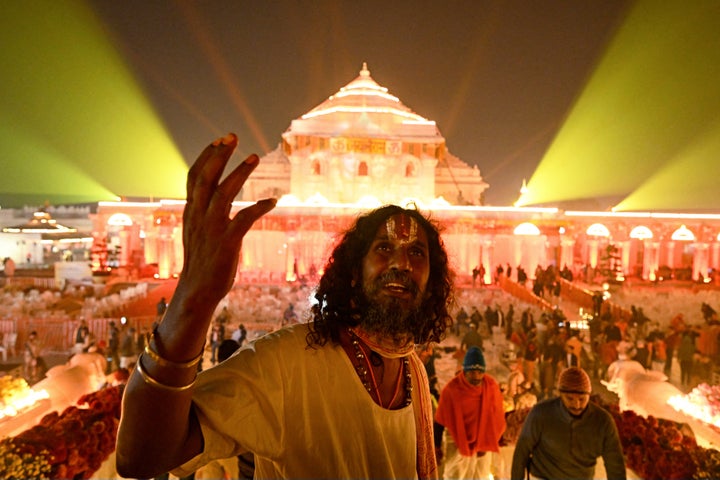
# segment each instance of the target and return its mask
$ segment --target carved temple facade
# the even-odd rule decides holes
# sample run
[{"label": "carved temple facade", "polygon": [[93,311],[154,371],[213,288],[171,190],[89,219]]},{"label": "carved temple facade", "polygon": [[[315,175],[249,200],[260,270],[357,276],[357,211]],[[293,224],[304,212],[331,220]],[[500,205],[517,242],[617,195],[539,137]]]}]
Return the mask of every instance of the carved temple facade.
[{"label": "carved temple facade", "polygon": [[[544,208],[448,207],[424,210],[442,225],[444,240],[456,273],[470,276],[473,268],[481,264],[485,266],[487,283],[492,281],[492,273],[497,265],[522,266],[532,278],[536,266],[555,265],[559,268],[567,266],[578,271],[583,267],[600,268],[610,244],[617,248],[616,268],[624,276],[647,280],[659,280],[671,278],[701,280],[708,277],[710,271],[720,269],[720,215],[693,215],[671,214],[658,218],[645,214],[622,215],[605,212],[575,212]],[[321,273],[325,260],[337,237],[364,209],[356,206],[328,205],[280,205],[255,225],[243,242],[238,277],[250,281],[294,281],[299,277]],[[94,217],[95,235],[106,240],[110,249],[119,247],[118,265],[138,269],[147,264],[157,264],[158,275],[163,278],[175,276],[182,270],[182,202],[159,202],[155,204],[102,203]],[[246,202],[237,202],[235,210],[246,206]]]},{"label": "carved temple facade", "polygon": [[[245,186],[235,209],[261,198],[272,196],[279,198],[278,207],[255,225],[243,242],[238,277],[250,281],[291,281],[320,272],[337,235],[363,210],[388,203],[416,206],[442,224],[444,240],[458,275],[469,275],[474,267],[484,264],[487,283],[497,265],[523,266],[532,279],[536,266],[600,267],[610,244],[617,249],[614,268],[624,276],[653,280],[671,276],[697,280],[707,277],[711,270],[720,268],[720,215],[562,211],[554,208],[483,207],[482,195],[487,187],[478,169],[451,155],[436,123],[415,113],[373,80],[365,64],[358,77],[300,118],[292,120],[277,149],[262,158],[260,164]],[[116,265],[133,270],[156,264],[158,276],[166,279],[182,271],[182,201],[163,201],[154,203],[102,202],[92,217],[96,251],[116,251]],[[96,256],[94,268],[106,268]]]}]

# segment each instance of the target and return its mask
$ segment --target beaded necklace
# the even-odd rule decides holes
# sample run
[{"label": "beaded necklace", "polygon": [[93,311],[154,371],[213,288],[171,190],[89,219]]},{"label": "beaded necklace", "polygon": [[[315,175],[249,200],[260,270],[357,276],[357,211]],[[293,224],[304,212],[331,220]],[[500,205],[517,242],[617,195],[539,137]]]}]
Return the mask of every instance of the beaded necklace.
[{"label": "beaded necklace", "polygon": [[409,360],[407,356],[403,357],[403,361],[396,383],[395,392],[387,406],[383,404],[379,389],[370,362],[363,346],[358,336],[349,328],[348,331],[355,354],[355,368],[365,389],[376,398],[379,405],[384,408],[389,408],[396,399],[399,392],[402,379],[403,371],[405,376],[405,399],[400,408],[403,408],[411,404],[412,399],[412,377],[409,365]]}]

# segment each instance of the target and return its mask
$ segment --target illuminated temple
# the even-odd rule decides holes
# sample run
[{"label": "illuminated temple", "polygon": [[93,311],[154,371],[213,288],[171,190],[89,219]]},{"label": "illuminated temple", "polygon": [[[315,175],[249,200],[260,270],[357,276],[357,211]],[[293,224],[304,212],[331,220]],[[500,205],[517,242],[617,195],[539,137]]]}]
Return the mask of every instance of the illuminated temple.
[{"label": "illuminated temple", "polygon": [[[392,203],[419,208],[441,223],[444,229],[443,237],[458,275],[468,275],[479,265],[485,266],[485,282],[489,282],[496,265],[522,266],[532,278],[537,265],[601,268],[606,263],[612,246],[612,269],[618,277],[632,277],[649,281],[673,278],[708,282],[711,273],[720,267],[720,214],[705,214],[648,212],[597,212],[561,210],[557,208],[484,207],[483,195],[488,186],[477,168],[452,155],[436,123],[412,111],[373,79],[365,64],[357,77],[329,98],[289,124],[277,149],[265,155],[245,186],[234,209],[239,209],[250,202],[270,196],[279,198],[278,206],[256,224],[244,239],[237,279],[273,282],[292,281],[319,273],[337,233],[349,225],[358,213],[383,204]],[[93,271],[106,271],[114,267],[131,278],[152,271],[161,279],[177,275],[182,270],[182,201],[168,200],[155,202],[100,202],[96,214],[91,214],[93,238],[92,255]]]},{"label": "illuminated temple", "polygon": [[[278,197],[277,207],[259,220],[244,238],[236,280],[254,285],[316,280],[337,237],[361,212],[390,202],[419,209],[441,224],[442,236],[455,271],[462,277],[470,277],[475,266],[485,266],[484,283],[492,283],[495,266],[523,267],[532,280],[537,266],[571,267],[576,273],[609,269],[618,281],[626,277],[646,281],[673,279],[711,282],[711,274],[720,267],[720,214],[577,211],[546,207],[483,206],[483,195],[488,186],[478,169],[451,155],[437,124],[412,111],[373,80],[365,64],[357,77],[325,101],[290,123],[277,149],[264,156],[233,206],[234,212],[264,197]],[[13,225],[0,210],[0,225],[7,223],[0,235],[0,246],[17,260],[49,265],[57,250],[82,255],[54,264],[55,275],[74,266],[88,270],[85,254],[89,254],[96,280],[106,274],[117,278],[120,284],[152,276],[163,279],[176,277],[182,269],[182,200],[164,200],[153,202],[100,202],[94,214],[88,207],[49,207],[33,214],[29,221]],[[690,430],[697,444],[692,451],[712,458],[708,450],[720,445],[719,419],[717,413],[717,372],[712,375],[714,385],[702,384],[686,396],[658,371],[646,370],[637,362],[621,358],[608,366],[604,388],[618,396],[627,443],[628,469],[649,468],[651,457],[632,456],[637,439],[662,435],[670,451],[678,453],[682,448],[670,430],[651,429],[637,417],[651,415]],[[68,409],[70,399],[109,394],[114,396],[94,405],[120,405],[119,390],[100,388],[107,382],[105,357],[95,353],[73,355],[67,364],[53,366],[53,373],[32,387],[11,382],[12,376],[4,376],[18,402],[0,413],[0,439],[19,434],[52,410],[70,415],[85,409]],[[114,442],[103,444],[88,435],[89,451],[102,451],[103,464],[94,466],[94,478],[115,478]],[[0,328],[27,331],[28,326],[62,326],[62,333],[54,336],[61,347],[74,330],[66,315],[57,323],[54,318],[36,319],[21,326],[6,318]],[[503,353],[513,351],[499,325],[487,350],[490,361],[505,364]],[[437,372],[451,379],[458,361],[446,348]],[[93,331],[105,339],[109,317],[91,317]],[[466,289],[475,300],[496,298],[494,289]],[[63,225],[69,216],[86,220],[76,234]],[[514,440],[500,449],[506,466],[511,464]],[[569,282],[563,292],[572,306],[578,289]],[[628,470],[628,478],[662,478],[657,476],[640,475]],[[137,325],[154,320],[154,316],[131,319]],[[275,323],[263,317],[257,331]],[[147,283],[141,282],[137,291],[147,295]],[[720,325],[707,328],[716,339]],[[68,235],[70,248],[62,246],[63,235]],[[719,478],[717,469],[707,476],[694,478]],[[294,285],[266,290],[296,290]],[[525,289],[507,289],[514,295]],[[499,281],[504,290],[511,282]]]}]

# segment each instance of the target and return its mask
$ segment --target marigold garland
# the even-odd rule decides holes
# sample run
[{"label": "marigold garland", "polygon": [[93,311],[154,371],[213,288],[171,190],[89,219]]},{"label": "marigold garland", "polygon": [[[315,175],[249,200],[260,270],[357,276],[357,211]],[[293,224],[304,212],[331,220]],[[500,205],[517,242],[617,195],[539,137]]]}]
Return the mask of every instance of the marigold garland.
[{"label": "marigold garland", "polygon": [[37,425],[13,437],[0,440],[0,478],[90,478],[115,449],[115,440],[120,414],[120,406],[122,394],[122,386],[104,388],[98,391],[82,396],[77,402],[77,406],[70,406],[61,413],[53,412],[44,416]]}]

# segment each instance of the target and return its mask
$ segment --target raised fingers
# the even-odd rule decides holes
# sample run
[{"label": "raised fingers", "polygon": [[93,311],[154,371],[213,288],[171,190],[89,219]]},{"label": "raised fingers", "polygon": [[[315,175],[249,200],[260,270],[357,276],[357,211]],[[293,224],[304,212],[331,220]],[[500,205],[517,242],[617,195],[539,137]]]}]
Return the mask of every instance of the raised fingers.
[{"label": "raised fingers", "polygon": [[229,133],[228,135],[216,140],[211,144],[207,146],[199,156],[191,168],[188,174],[187,187],[187,202],[196,202],[207,205],[209,198],[214,192],[229,159],[237,145],[237,138],[235,134]]},{"label": "raised fingers", "polygon": [[246,158],[243,162],[234,169],[228,175],[216,188],[212,201],[213,203],[220,202],[225,208],[225,215],[229,214],[233,201],[249,176],[258,164],[259,158],[255,153]]},{"label": "raised fingers", "polygon": [[272,198],[260,200],[258,202],[239,211],[232,220],[230,224],[230,229],[232,229],[233,236],[244,236],[254,223],[258,219],[273,209],[276,205],[278,199]]}]

